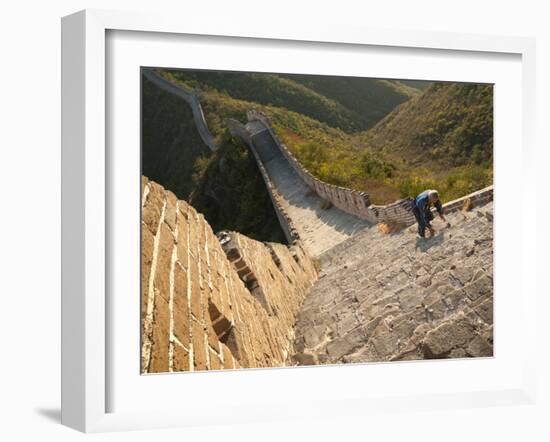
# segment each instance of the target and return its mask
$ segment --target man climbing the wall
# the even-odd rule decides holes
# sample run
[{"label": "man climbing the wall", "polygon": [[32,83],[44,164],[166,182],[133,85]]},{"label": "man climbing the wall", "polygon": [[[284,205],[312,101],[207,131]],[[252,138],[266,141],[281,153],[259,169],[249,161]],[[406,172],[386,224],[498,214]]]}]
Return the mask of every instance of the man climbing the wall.
[{"label": "man climbing the wall", "polygon": [[432,237],[436,233],[431,225],[431,221],[435,218],[430,208],[433,206],[442,220],[447,223],[447,227],[450,227],[450,223],[447,222],[443,214],[443,210],[437,190],[425,190],[412,200],[412,209],[418,225],[418,237],[425,238],[425,231],[427,227]]}]

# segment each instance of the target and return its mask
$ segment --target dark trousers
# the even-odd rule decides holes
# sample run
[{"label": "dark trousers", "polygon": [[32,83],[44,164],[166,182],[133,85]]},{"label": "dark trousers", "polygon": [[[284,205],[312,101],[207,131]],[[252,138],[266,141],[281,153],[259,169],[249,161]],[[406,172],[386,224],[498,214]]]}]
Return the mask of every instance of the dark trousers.
[{"label": "dark trousers", "polygon": [[425,237],[425,229],[430,226],[430,222],[434,219],[432,212],[428,206],[422,214],[421,211],[413,202],[412,207],[413,213],[418,224],[418,233],[421,237]]}]

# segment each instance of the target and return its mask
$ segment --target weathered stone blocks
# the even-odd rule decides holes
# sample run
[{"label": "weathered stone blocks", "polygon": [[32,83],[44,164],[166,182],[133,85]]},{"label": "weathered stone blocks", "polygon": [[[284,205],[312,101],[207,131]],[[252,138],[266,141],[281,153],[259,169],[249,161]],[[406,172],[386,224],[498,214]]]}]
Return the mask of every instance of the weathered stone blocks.
[{"label": "weathered stone blocks", "polygon": [[[173,194],[144,178],[142,192],[142,328],[143,332],[142,359],[142,372],[147,373],[172,371],[232,369],[238,367],[261,367],[285,365],[290,351],[293,327],[297,313],[306,294],[317,275],[311,260],[299,245],[289,247],[277,244],[266,245],[237,234],[232,234],[236,240],[235,251],[238,262],[230,252],[228,257],[205,219],[186,202],[177,200]],[[264,305],[257,299],[261,292]]]},{"label": "weathered stone blocks", "polygon": [[169,331],[170,315],[167,301],[162,296],[155,296],[155,303],[153,317],[152,338],[151,359],[146,371],[153,372],[165,372],[169,370],[168,356],[169,346]]},{"label": "weathered stone blocks", "polygon": [[[419,248],[414,231],[402,231],[389,236],[380,234],[376,228],[365,230],[321,256],[323,275],[314,285],[303,306],[297,320],[293,360],[299,364],[380,361],[492,356],[493,348],[493,326],[492,230],[484,214],[493,211],[490,203],[464,215],[458,212],[448,215],[454,228],[444,231],[436,238],[424,240]],[[312,331],[318,329],[327,331],[322,340]],[[358,324],[356,328],[349,328],[354,321]],[[466,249],[472,253],[462,253]]]},{"label": "weathered stone blocks", "polygon": [[166,223],[160,225],[160,236],[157,253],[156,271],[154,277],[154,288],[156,293],[168,302],[170,294],[170,276],[171,270],[172,252],[175,244],[173,235]]},{"label": "weathered stone blocks", "polygon": [[165,198],[163,188],[159,185],[153,182],[149,182],[147,186],[148,192],[146,201],[142,210],[142,220],[148,228],[152,234],[156,234],[160,219],[164,206]]},{"label": "weathered stone blocks", "polygon": [[474,336],[474,326],[465,318],[455,319],[444,322],[436,328],[427,333],[423,342],[424,353],[427,358],[442,357],[456,347],[464,347]]},{"label": "weathered stone blocks", "polygon": [[189,351],[183,347],[176,345],[174,348],[174,362],[173,371],[189,371]]}]

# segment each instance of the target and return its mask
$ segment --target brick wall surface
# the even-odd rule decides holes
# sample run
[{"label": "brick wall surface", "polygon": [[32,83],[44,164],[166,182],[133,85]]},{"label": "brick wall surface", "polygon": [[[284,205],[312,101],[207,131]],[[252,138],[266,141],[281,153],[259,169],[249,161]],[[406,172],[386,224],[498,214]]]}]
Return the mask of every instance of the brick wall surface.
[{"label": "brick wall surface", "polygon": [[142,177],[142,290],[142,344],[141,367],[144,373],[282,366],[287,363],[293,338],[292,331],[297,312],[316,277],[316,271],[311,260],[298,243],[289,247],[278,244],[264,244],[233,232],[225,233],[222,238],[224,248],[202,215],[159,185]]}]

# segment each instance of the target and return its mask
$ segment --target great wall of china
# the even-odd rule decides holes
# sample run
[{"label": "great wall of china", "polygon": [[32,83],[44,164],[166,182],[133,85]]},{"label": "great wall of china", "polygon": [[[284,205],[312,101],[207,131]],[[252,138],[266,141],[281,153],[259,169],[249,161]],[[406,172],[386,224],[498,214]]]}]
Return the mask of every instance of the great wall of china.
[{"label": "great wall of china", "polygon": [[[445,211],[453,226],[422,242],[418,242],[413,231],[406,229],[387,235],[381,234],[375,225],[380,222],[408,226],[414,222],[408,199],[384,206],[371,205],[367,194],[322,182],[311,175],[279,140],[266,117],[256,110],[249,110],[246,125],[232,119],[227,122],[230,132],[244,140],[254,155],[289,245],[261,243],[234,232],[223,232],[216,237],[205,219],[188,204],[144,177],[142,201],[142,373],[153,372],[351,362],[474,356],[491,356],[493,352],[492,329],[492,236],[493,186],[445,204]],[[460,211],[466,200],[475,209],[466,213]],[[163,90],[182,96],[171,88],[164,85]],[[157,82],[170,83],[156,74]],[[327,200],[333,207],[322,208]]]},{"label": "great wall of china", "polygon": [[[405,199],[386,205],[372,205],[366,193],[326,183],[316,178],[304,168],[285,145],[279,141],[268,120],[263,114],[251,109],[248,113],[248,123],[244,125],[233,119],[226,122],[231,133],[242,138],[250,148],[256,159],[271,197],[283,230],[291,233],[291,240],[301,239],[312,256],[318,256],[368,226],[378,223],[386,223],[401,226],[409,226],[415,222],[409,200]],[[445,204],[444,208],[447,213],[460,209],[466,197],[472,204],[479,205],[492,201],[493,185],[474,193]],[[323,201],[329,201],[333,206],[323,210]]]},{"label": "great wall of china", "polygon": [[144,177],[142,181],[142,356],[141,366],[143,373],[249,367],[267,367],[287,365],[292,350],[293,328],[299,309],[317,274],[314,264],[298,243],[289,247],[279,244],[264,244],[236,233],[225,233],[219,240],[202,215],[197,212],[185,201],[178,201],[174,194]]}]

